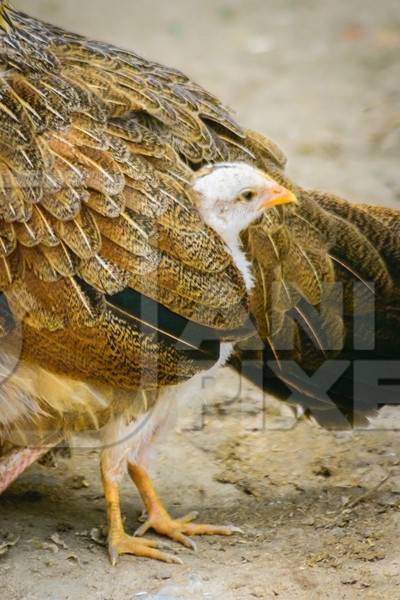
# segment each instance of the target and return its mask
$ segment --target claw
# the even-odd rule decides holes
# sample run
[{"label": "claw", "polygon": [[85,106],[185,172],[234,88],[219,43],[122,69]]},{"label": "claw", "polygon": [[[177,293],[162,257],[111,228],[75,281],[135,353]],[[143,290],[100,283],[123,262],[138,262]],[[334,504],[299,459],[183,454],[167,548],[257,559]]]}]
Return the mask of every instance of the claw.
[{"label": "claw", "polygon": [[233,526],[221,526],[194,524],[190,522],[197,516],[197,513],[191,513],[181,519],[172,519],[166,512],[158,510],[153,513],[144,524],[139,527],[135,532],[135,536],[141,536],[151,528],[158,534],[163,535],[195,552],[197,551],[197,547],[193,540],[188,536],[205,535],[216,535],[229,536],[238,533],[244,533],[240,528]]},{"label": "claw", "polygon": [[230,526],[227,528],[229,528],[232,534],[234,534],[236,533],[244,535],[244,531],[240,528],[236,526]]},{"label": "claw", "polygon": [[199,517],[199,512],[197,511],[192,511],[183,517],[178,520],[182,523],[189,523],[195,520]]},{"label": "claw", "polygon": [[129,463],[128,470],[131,477],[143,499],[147,512],[147,520],[135,531],[135,536],[143,536],[149,529],[153,529],[156,533],[168,537],[174,541],[194,551],[197,549],[195,544],[188,536],[205,535],[218,535],[229,536],[235,533],[244,533],[237,527],[222,527],[210,525],[201,525],[192,523],[198,516],[198,512],[192,512],[179,519],[172,519],[163,506],[156,492],[148,475],[144,469],[137,464]]},{"label": "claw", "polygon": [[148,520],[136,529],[134,533],[134,537],[140,537],[144,535],[151,527],[151,522],[152,521]]},{"label": "claw", "polygon": [[154,559],[172,564],[183,564],[182,560],[176,556],[159,550],[168,546],[160,542],[139,537],[135,537],[128,535],[125,531],[120,508],[119,485],[108,477],[108,465],[106,459],[103,454],[101,463],[104,489],[107,502],[107,512],[109,523],[108,545],[111,564],[115,566],[117,563],[120,555],[126,554]]},{"label": "claw", "polygon": [[165,547],[165,544],[151,540],[129,536],[124,532],[112,535],[109,544],[109,553],[112,566],[116,565],[120,555],[125,554],[136,555],[134,556],[151,558],[171,564],[183,564],[182,560],[178,557],[172,554],[161,552],[159,549]]},{"label": "claw", "polygon": [[197,546],[195,542],[188,537],[187,536],[183,536],[185,540],[185,545],[194,552],[197,552]]},{"label": "claw", "polygon": [[115,567],[117,564],[119,557],[119,553],[116,548],[111,545],[113,544],[109,544],[109,549],[108,547],[110,560],[112,566]]}]

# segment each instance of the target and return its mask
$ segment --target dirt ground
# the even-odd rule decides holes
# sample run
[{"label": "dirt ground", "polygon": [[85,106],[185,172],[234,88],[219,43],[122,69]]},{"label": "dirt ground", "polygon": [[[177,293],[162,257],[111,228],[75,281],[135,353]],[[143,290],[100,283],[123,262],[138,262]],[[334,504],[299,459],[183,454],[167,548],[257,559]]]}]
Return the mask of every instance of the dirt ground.
[{"label": "dirt ground", "polygon": [[[74,449],[72,459],[57,457],[53,467],[37,465],[26,472],[0,500],[0,587],[3,600],[244,600],[258,598],[276,600],[395,600],[400,599],[400,411],[386,409],[372,430],[333,434],[280,411],[276,403],[268,400],[265,406],[257,391],[245,383],[240,401],[228,402],[237,383],[227,370],[212,389],[179,410],[179,417],[155,449],[153,473],[161,495],[174,516],[198,509],[202,521],[239,525],[244,534],[227,539],[199,539],[197,553],[172,545],[184,562],[184,566],[163,564],[124,556],[115,569],[110,566],[102,543],[105,514],[96,450]],[[288,153],[290,174],[304,185],[331,190],[354,200],[396,206],[400,198],[400,11],[398,0],[332,2],[328,0],[113,0],[36,0],[16,0],[14,4],[66,27],[131,48],[150,57],[181,68],[236,109],[241,122],[271,136]],[[122,493],[127,529],[136,529],[142,506],[128,481]]]}]

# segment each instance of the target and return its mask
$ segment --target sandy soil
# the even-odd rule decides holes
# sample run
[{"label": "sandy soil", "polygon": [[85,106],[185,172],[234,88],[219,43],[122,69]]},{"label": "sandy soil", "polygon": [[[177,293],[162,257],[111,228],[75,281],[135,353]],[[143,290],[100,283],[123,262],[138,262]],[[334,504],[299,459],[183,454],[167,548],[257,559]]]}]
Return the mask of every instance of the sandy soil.
[{"label": "sandy soil", "polygon": [[[202,521],[237,524],[245,533],[232,539],[199,539],[197,554],[174,546],[185,564],[182,568],[125,556],[114,570],[109,564],[102,542],[105,515],[96,451],[75,448],[71,461],[57,456],[55,466],[35,465],[0,499],[0,576],[2,597],[6,600],[128,600],[250,599],[307,600],[400,599],[400,461],[400,412],[387,410],[373,430],[334,435],[280,413],[273,401],[262,411],[263,401],[252,387],[244,386],[241,402],[225,402],[236,383],[227,371],[205,398],[192,400],[191,406],[181,408],[175,427],[161,440],[155,453],[154,474],[159,490],[174,516],[198,509]],[[82,1],[41,0],[16,0],[15,4],[66,27],[114,42],[183,69],[237,110],[241,122],[267,134],[282,146],[290,159],[288,172],[304,185],[332,190],[354,200],[397,206],[400,198],[399,158],[400,154],[400,10],[397,0],[332,2],[328,0],[188,0]],[[122,490],[128,530],[135,530],[142,507],[128,481]]]}]

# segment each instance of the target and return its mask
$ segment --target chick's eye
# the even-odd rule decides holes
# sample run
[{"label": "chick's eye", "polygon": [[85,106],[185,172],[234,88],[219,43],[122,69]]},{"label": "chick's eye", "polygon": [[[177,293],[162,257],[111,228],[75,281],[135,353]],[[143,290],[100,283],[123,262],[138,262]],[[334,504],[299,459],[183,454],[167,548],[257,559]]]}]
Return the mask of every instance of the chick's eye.
[{"label": "chick's eye", "polygon": [[241,194],[240,199],[245,200],[243,201],[249,202],[253,200],[256,194],[252,191],[251,190],[247,190]]}]

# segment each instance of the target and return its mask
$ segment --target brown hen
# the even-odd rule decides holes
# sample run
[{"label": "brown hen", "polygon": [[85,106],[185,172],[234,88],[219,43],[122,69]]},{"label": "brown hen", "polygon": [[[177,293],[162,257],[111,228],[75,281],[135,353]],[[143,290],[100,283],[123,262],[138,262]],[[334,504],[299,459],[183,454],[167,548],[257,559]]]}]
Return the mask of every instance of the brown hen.
[{"label": "brown hen", "polygon": [[[243,130],[216,98],[175,70],[145,60],[134,53],[72,34],[20,13],[3,1],[0,10],[0,63],[0,268],[2,344],[6,351],[0,410],[0,440],[5,457],[0,462],[0,493],[29,464],[50,447],[74,432],[99,431],[106,446],[102,454],[102,471],[110,525],[109,543],[112,562],[123,552],[171,561],[178,560],[158,550],[156,542],[125,535],[119,504],[119,482],[126,469],[141,493],[150,517],[141,533],[150,527],[190,547],[187,535],[234,532],[234,528],[193,525],[188,518],[173,521],[163,508],[142,465],[143,450],[171,409],[171,397],[186,390],[185,383],[218,361],[220,342],[236,342],[232,366],[269,392],[294,404],[299,403],[323,425],[341,428],[364,422],[381,404],[398,399],[393,385],[382,389],[378,380],[386,375],[361,366],[396,359],[399,353],[399,213],[385,209],[351,205],[333,196],[305,191],[290,183],[284,175],[285,157],[272,142],[253,132]],[[257,166],[298,196],[299,206],[272,210],[243,234],[243,243],[252,264],[255,285],[249,298],[243,280],[222,240],[202,221],[195,205],[191,183],[200,167],[223,161],[243,161]]]}]

